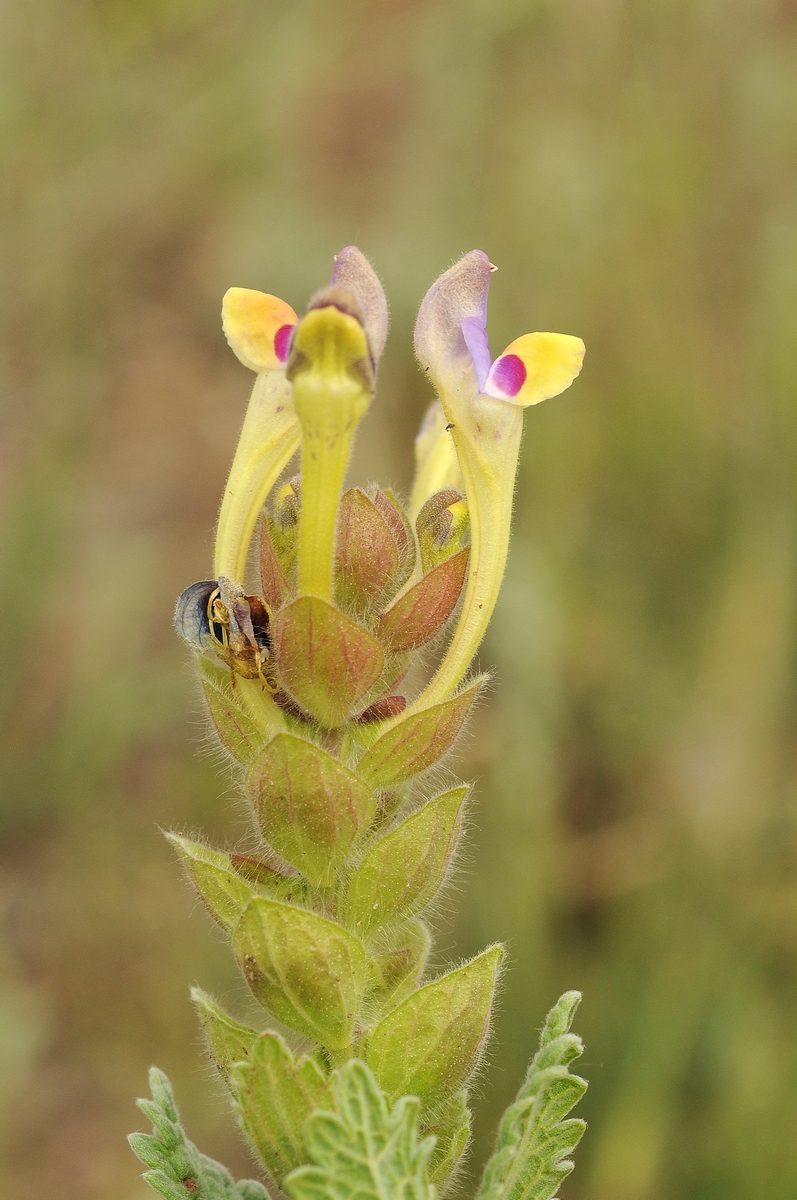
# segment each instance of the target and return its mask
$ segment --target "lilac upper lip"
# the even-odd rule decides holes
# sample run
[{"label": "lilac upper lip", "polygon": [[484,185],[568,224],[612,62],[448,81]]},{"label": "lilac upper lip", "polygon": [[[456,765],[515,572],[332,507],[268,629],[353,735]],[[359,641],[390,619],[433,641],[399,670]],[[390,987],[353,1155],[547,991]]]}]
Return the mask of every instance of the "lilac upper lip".
[{"label": "lilac upper lip", "polygon": [[483,391],[492,363],[488,338],[484,322],[477,317],[470,316],[463,319],[461,323],[462,332],[467,348],[471,355],[476,373],[479,392]]}]

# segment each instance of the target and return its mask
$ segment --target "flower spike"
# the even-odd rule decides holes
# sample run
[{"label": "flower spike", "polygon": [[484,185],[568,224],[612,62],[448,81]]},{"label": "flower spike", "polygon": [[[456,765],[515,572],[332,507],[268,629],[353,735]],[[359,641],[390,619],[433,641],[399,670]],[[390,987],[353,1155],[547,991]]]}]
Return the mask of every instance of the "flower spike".
[{"label": "flower spike", "polygon": [[416,354],[435,384],[462,470],[471,524],[471,553],[469,574],[458,627],[437,672],[416,705],[422,709],[451,697],[463,678],[481,642],[494,609],[506,565],[510,531],[513,492],[522,431],[522,408],[564,391],[580,371],[584,350],[581,339],[557,334],[529,334],[512,343],[494,363],[491,358],[486,330],[487,300],[492,266],[483,251],[470,251],[432,285],[421,306],[415,330]]},{"label": "flower spike", "polygon": [[[200,898],[229,939],[247,987],[263,1014],[251,1028],[199,990],[194,997],[210,1052],[261,1167],[285,1200],[340,1200],[357,1188],[360,1200],[446,1200],[470,1138],[469,1086],[483,1051],[504,948],[496,945],[440,974],[427,967],[433,937],[424,917],[451,875],[469,804],[467,784],[437,791],[433,777],[453,749],[486,679],[464,680],[493,609],[506,559],[523,408],[566,387],[579,369],[583,348],[578,340],[540,333],[518,339],[493,363],[486,337],[486,306],[491,264],[480,250],[468,254],[429,289],[416,326],[416,351],[439,391],[418,436],[411,513],[392,491],[373,485],[342,490],[353,438],[369,406],[388,324],[382,287],[361,251],[348,246],[337,255],[330,285],[315,295],[302,319],[275,297],[233,288],[224,299],[224,328],[235,354],[258,375],[219,520],[215,576],[186,587],[175,607],[175,627],[192,651],[209,718],[240,779],[252,824],[244,844],[230,851],[167,834]],[[571,991],[551,1012],[525,1083],[506,1115],[477,1200],[545,1200],[573,1166],[567,1155],[583,1133],[583,1121],[563,1120],[587,1085],[566,1069],[582,1048],[569,1026],[580,995]],[[132,1136],[149,1184],[165,1197],[225,1195],[230,1200],[270,1200],[259,1184],[233,1178],[186,1141],[166,1077],[152,1072],[153,1102],[141,1102],[157,1132]],[[411,706],[405,693],[425,647],[446,636],[456,620],[453,639],[431,684]],[[259,520],[259,585],[247,571],[252,530]],[[287,482],[278,475],[301,442],[301,470]]]},{"label": "flower spike", "polygon": [[300,428],[291,400],[291,390],[285,376],[285,366],[298,317],[291,307],[276,297],[248,289],[232,288],[224,296],[222,312],[223,328],[228,341],[240,361],[257,375],[221,506],[216,536],[215,569],[217,577],[228,577],[242,584],[253,532],[264,503],[280,474],[300,444]]}]

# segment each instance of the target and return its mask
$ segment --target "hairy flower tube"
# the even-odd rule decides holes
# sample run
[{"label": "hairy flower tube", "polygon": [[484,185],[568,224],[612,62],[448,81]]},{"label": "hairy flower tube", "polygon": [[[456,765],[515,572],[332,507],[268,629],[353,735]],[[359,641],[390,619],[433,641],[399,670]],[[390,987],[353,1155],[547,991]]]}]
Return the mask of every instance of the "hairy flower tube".
[{"label": "hairy flower tube", "polygon": [[[409,505],[379,485],[343,490],[356,429],[370,408],[387,331],[387,306],[379,280],[360,251],[350,246],[337,255],[330,285],[314,295],[303,319],[275,296],[233,288],[224,296],[223,329],[235,353],[257,377],[222,503],[217,532],[214,575],[185,589],[174,612],[177,631],[192,650],[211,721],[237,768],[252,818],[252,836],[240,850],[217,849],[183,835],[168,835],[197,891],[227,936],[262,1019],[250,1025],[198,988],[193,995],[209,1050],[265,1178],[294,1200],[431,1199],[451,1185],[470,1137],[469,1086],[484,1049],[503,948],[495,944],[469,961],[430,977],[426,967],[432,938],[423,916],[446,883],[456,855],[470,788],[440,773],[484,682],[468,673],[494,607],[505,568],[523,408],[564,390],[578,373],[584,352],[580,339],[552,334],[526,334],[492,362],[486,338],[486,304],[491,268],[486,255],[474,250],[437,280],[422,303],[416,328],[416,352],[438,391],[416,442],[416,477]],[[502,1124],[496,1153],[487,1165],[481,1195],[492,1200],[547,1200],[573,1165],[566,1156],[583,1133],[583,1122],[563,1119],[587,1086],[567,1068],[582,1046],[569,1029],[579,994],[569,992],[551,1012],[526,1081]],[[133,1137],[151,1185],[169,1200],[197,1194],[210,1200],[264,1196],[260,1182],[237,1183],[184,1139],[166,1077],[153,1073],[153,1101],[142,1102],[156,1133]],[[417,655],[429,647],[440,661],[421,694],[408,699],[401,686]],[[301,470],[287,474],[298,450]]]}]

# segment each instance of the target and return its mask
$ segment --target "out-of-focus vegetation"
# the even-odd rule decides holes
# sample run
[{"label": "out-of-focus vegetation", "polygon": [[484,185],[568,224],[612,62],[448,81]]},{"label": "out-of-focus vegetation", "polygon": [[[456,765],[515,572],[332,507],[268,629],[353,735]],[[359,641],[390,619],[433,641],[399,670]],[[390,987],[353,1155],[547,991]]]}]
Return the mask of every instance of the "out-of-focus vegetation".
[{"label": "out-of-focus vegetation", "polygon": [[250,1167],[203,1057],[187,992],[193,980],[235,1001],[235,969],[183,882],[157,825],[234,838],[238,824],[227,770],[206,747],[192,681],[169,623],[174,596],[208,571],[213,520],[252,379],[224,345],[217,312],[229,284],[273,290],[301,309],[341,246],[355,240],[376,261],[393,304],[393,328],[375,406],[359,441],[355,473],[408,487],[412,435],[429,395],[409,349],[414,310],[429,282],[461,252],[479,245],[498,263],[490,315],[494,350],[529,328],[579,333],[589,347],[583,377],[567,395],[529,412],[509,578],[481,664],[496,666],[497,684],[475,723],[463,770],[479,779],[470,855],[446,941],[452,957],[504,938],[512,948],[473,1158],[483,1159],[498,1114],[514,1093],[545,1011],[564,988],[583,987],[590,1127],[565,1194],[571,1200],[791,1200],[797,1192],[797,668],[795,637],[797,542],[797,5],[790,0],[41,0],[8,0],[0,14],[4,343],[2,443],[2,982],[0,989],[1,1194],[11,1200],[142,1200],[147,1193],[124,1141],[151,1060],[171,1073],[192,1138],[240,1174]]}]

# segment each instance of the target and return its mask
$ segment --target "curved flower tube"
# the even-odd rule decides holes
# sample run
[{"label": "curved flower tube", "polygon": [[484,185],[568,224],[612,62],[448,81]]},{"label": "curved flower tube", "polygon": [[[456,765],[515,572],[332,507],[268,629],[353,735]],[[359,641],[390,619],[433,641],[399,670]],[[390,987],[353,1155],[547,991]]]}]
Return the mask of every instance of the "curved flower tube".
[{"label": "curved flower tube", "polygon": [[285,366],[298,317],[291,307],[276,297],[249,289],[231,288],[224,296],[222,311],[223,327],[227,340],[241,362],[257,375],[221,506],[216,536],[214,569],[217,577],[228,577],[242,583],[253,532],[266,499],[282,471],[300,444],[300,426],[292,403],[290,386],[285,375]]},{"label": "curved flower tube", "polygon": [[344,287],[331,287],[317,294],[297,329],[287,373],[292,386],[294,405],[302,430],[302,500],[299,530],[299,592],[328,602],[332,601],[334,545],[340,495],[356,429],[370,404],[374,388],[374,371],[363,317],[353,293]]},{"label": "curved flower tube", "polygon": [[[247,559],[255,526],[268,494],[300,444],[303,433],[293,404],[291,385],[285,374],[300,319],[289,305],[274,296],[247,289],[231,288],[224,296],[222,314],[225,336],[241,363],[258,373],[222,502],[216,535],[215,570],[217,577],[225,576],[243,583]],[[359,249],[350,245],[336,254],[330,286],[352,296],[368,340],[368,351],[374,372],[384,347],[389,320],[385,294],[371,265]]]},{"label": "curved flower tube", "polygon": [[579,373],[585,349],[580,337],[538,332],[517,339],[495,361],[491,360],[486,331],[487,299],[492,266],[483,251],[469,252],[435,282],[422,303],[415,329],[416,356],[435,384],[462,471],[471,524],[471,551],[469,573],[459,623],[439,668],[416,705],[423,708],[449,698],[463,679],[480,645],[496,603],[507,560],[514,486],[522,431],[524,408],[565,391]]}]

